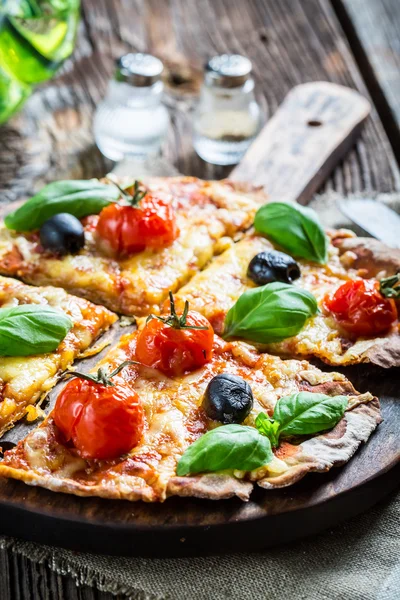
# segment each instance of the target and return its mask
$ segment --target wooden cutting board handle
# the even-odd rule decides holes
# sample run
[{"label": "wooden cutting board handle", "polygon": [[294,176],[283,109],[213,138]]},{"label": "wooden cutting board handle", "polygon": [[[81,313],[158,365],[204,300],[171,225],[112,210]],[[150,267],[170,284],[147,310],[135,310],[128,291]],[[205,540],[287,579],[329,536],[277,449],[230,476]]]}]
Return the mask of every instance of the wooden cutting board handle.
[{"label": "wooden cutting board handle", "polygon": [[293,88],[275,114],[266,124],[237,167],[232,172],[229,178],[238,181],[246,181],[263,186],[272,200],[290,200],[306,204],[354,143],[370,111],[370,103],[356,91],[342,86],[326,82],[314,82],[300,85]]}]

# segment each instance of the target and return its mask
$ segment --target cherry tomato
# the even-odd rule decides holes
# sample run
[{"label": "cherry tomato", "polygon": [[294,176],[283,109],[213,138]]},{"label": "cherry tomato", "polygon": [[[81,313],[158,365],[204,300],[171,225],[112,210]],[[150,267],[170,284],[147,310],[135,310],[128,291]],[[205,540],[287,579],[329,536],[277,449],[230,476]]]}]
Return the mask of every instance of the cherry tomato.
[{"label": "cherry tomato", "polygon": [[69,381],[57,400],[53,414],[56,425],[63,434],[67,441],[71,441],[82,457],[86,459],[112,459],[128,452],[137,445],[142,435],[144,427],[144,413],[138,395],[127,386],[117,383],[111,387],[78,378],[74,378]]},{"label": "cherry tomato", "polygon": [[339,287],[333,295],[325,299],[325,306],[333,315],[337,321],[343,328],[352,333],[359,336],[373,336],[387,331],[398,318],[396,306],[393,299],[386,298],[379,292],[379,283],[374,280],[361,280],[349,281]]},{"label": "cherry tomato", "polygon": [[106,241],[114,252],[121,256],[126,256],[143,250],[147,247],[154,248],[161,248],[172,244],[179,234],[173,209],[169,203],[162,199],[147,193],[136,206],[117,204],[111,204],[103,209],[100,214],[96,229],[99,238]]},{"label": "cherry tomato", "polygon": [[[139,334],[137,339],[136,354],[136,359],[143,364],[157,369],[169,376],[178,376],[201,367],[212,359],[214,332],[207,319],[195,311],[189,311],[186,318],[184,327],[173,326],[156,318],[149,320]],[[204,329],[191,329],[190,326],[199,327],[204,327]]]}]

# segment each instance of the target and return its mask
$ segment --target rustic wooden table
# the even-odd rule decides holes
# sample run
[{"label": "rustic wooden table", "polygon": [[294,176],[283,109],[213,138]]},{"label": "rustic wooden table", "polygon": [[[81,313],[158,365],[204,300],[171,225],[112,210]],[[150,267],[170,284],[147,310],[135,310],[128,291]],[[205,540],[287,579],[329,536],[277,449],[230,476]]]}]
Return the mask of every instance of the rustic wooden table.
[{"label": "rustic wooden table", "polygon": [[[161,57],[168,66],[168,101],[172,115],[172,124],[164,153],[181,172],[207,178],[219,178],[226,174],[224,169],[206,164],[195,155],[191,146],[190,129],[191,110],[199,84],[202,65],[211,54],[232,51],[247,55],[252,60],[261,100],[267,116],[272,114],[292,86],[308,81],[327,80],[355,88],[372,100],[375,108],[356,147],[336,170],[325,187],[344,193],[373,190],[388,192],[400,189],[400,172],[397,160],[400,156],[400,4],[396,0],[203,0],[83,0],[83,15],[77,47],[73,60],[67,62],[57,78],[36,92],[22,112],[0,131],[0,201],[5,202],[26,196],[46,182],[56,179],[101,176],[112,167],[95,148],[91,128],[93,109],[105,92],[106,83],[113,71],[113,59],[128,51],[149,51]],[[114,596],[86,587],[77,588],[71,578],[54,574],[47,565],[38,565],[8,551],[0,551],[0,600],[79,600],[110,599]]]}]

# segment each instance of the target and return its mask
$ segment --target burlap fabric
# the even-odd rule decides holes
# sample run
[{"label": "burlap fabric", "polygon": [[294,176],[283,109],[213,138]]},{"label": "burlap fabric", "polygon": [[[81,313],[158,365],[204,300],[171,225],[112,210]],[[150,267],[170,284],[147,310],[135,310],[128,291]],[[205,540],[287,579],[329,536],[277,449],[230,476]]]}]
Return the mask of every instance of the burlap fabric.
[{"label": "burlap fabric", "polygon": [[[113,593],[122,593],[133,600],[219,600],[225,598],[241,600],[267,599],[272,600],[400,600],[400,492],[376,506],[367,513],[322,534],[284,547],[275,548],[262,553],[215,556],[195,558],[163,559],[120,558],[76,553],[0,537],[0,546],[7,546],[35,561],[47,563],[52,569],[62,574],[70,574],[78,584],[88,584]],[[336,194],[326,194],[315,199],[313,204],[320,214],[325,225],[334,227],[350,225],[335,207]],[[376,198],[395,208],[400,207],[400,196],[381,196]]]}]

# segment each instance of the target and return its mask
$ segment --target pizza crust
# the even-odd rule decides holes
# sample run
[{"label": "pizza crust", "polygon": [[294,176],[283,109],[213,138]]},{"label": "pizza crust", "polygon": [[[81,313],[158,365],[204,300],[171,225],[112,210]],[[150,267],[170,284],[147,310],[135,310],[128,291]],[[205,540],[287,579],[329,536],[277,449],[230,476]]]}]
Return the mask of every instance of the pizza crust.
[{"label": "pizza crust", "polygon": [[153,502],[158,499],[150,487],[130,486],[129,489],[122,490],[112,485],[107,485],[105,482],[100,485],[87,485],[81,484],[75,481],[73,483],[66,479],[62,479],[38,472],[28,471],[6,466],[0,463],[0,477],[10,478],[21,481],[28,485],[36,487],[42,487],[54,492],[72,494],[81,497],[99,497],[107,499],[118,500],[122,499],[130,501],[136,501],[141,500],[147,502]]},{"label": "pizza crust", "polygon": [[379,339],[379,343],[372,344],[362,357],[365,357],[365,362],[369,362],[381,367],[385,368],[398,367],[400,364],[400,337],[397,331],[388,337]]},{"label": "pizza crust", "polygon": [[373,238],[351,237],[343,237],[339,236],[333,238],[333,243],[339,250],[342,264],[347,268],[356,269],[361,277],[375,277],[379,279],[393,275],[400,271],[400,249],[390,248],[378,240]]},{"label": "pizza crust", "polygon": [[292,458],[287,461],[290,466],[289,470],[279,476],[270,476],[258,481],[258,485],[266,489],[271,489],[285,487],[293,484],[310,472],[327,472],[333,467],[341,466],[350,460],[362,442],[366,442],[373,431],[382,420],[380,414],[379,403],[377,399],[373,398],[365,404],[360,404],[352,410],[346,412],[344,417],[333,430],[325,434],[314,437],[300,444],[298,453]]},{"label": "pizza crust", "polygon": [[168,483],[167,492],[168,496],[196,497],[205,499],[216,500],[227,499],[236,496],[243,501],[248,501],[254,486],[250,481],[241,480],[228,475],[214,474],[209,474],[200,476],[176,477],[171,478]]},{"label": "pizza crust", "polygon": [[[177,477],[170,480],[168,487],[169,495],[192,496],[210,499],[230,498],[233,494],[244,500],[248,499],[255,483],[265,489],[276,489],[290,486],[299,481],[310,472],[328,472],[331,468],[341,466],[350,460],[362,442],[366,442],[371,434],[382,420],[378,399],[368,394],[358,396],[354,408],[347,411],[344,417],[333,430],[305,441],[295,447],[289,444],[282,444],[281,454],[289,453],[284,461],[287,467],[283,472],[276,474],[271,471],[269,475],[253,483],[215,474],[204,475],[196,477]],[[318,393],[325,393],[329,395],[356,393],[350,382],[326,382],[314,387],[313,392]],[[300,388],[310,390],[311,386],[305,386]],[[283,468],[279,463],[278,467]]]}]

